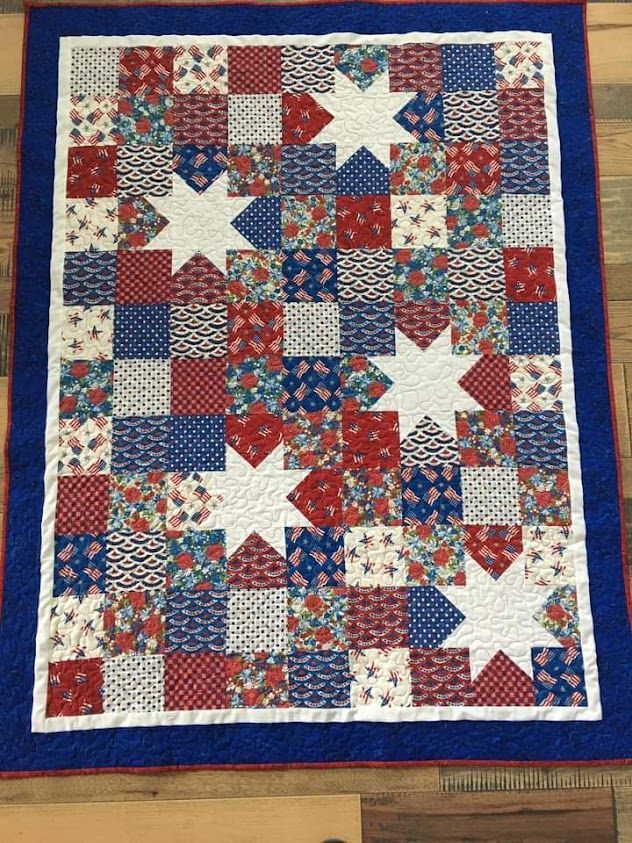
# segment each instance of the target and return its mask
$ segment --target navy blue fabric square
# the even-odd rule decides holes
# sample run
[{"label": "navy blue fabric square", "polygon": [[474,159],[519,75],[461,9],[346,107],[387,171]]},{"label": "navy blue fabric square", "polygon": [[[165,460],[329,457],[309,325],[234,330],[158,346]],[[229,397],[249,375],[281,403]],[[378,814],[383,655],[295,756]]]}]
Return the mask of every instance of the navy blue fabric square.
[{"label": "navy blue fabric square", "polygon": [[367,356],[386,355],[395,355],[395,319],[394,306],[393,302],[381,301],[368,303],[360,301],[341,302],[340,309],[340,328],[341,348],[342,354],[355,354]]},{"label": "navy blue fabric square", "polygon": [[508,141],[504,140],[500,145],[501,159],[501,184],[502,192],[513,194],[548,194],[550,189],[547,145],[547,141]]},{"label": "navy blue fabric square", "polygon": [[340,361],[338,358],[324,357],[283,357],[283,383],[282,402],[288,412],[303,410],[310,412],[316,412],[323,409],[338,409],[341,405]]},{"label": "navy blue fabric square", "polygon": [[225,416],[213,415],[211,416],[173,416],[171,422],[169,461],[170,471],[225,471]]},{"label": "navy blue fabric square", "polygon": [[132,359],[153,358],[165,359],[169,357],[169,305],[165,304],[157,305],[119,305],[115,306],[113,351],[116,359],[128,358]]},{"label": "navy blue fabric square", "polygon": [[286,529],[286,550],[288,566],[288,579],[291,584],[304,587],[314,585],[319,587],[328,586],[336,586],[340,587],[345,585],[344,561],[344,531],[341,527],[332,528],[299,527]]},{"label": "navy blue fabric square", "polygon": [[171,425],[171,417],[146,417],[120,418],[114,417],[113,422],[112,453],[111,460],[113,473],[129,473],[155,471],[166,471],[169,467],[169,448]]},{"label": "navy blue fabric square", "polygon": [[445,640],[459,625],[466,618],[461,611],[452,603],[436,587],[417,587],[408,589],[409,642],[411,647],[420,648],[439,648]]},{"label": "navy blue fabric square", "polygon": [[105,592],[105,580],[107,539],[105,535],[84,535],[59,535],[55,536],[55,555],[53,593],[55,597],[66,596],[83,597],[89,595]]},{"label": "navy blue fabric square", "polygon": [[206,589],[186,591],[168,591],[166,595],[165,626],[166,652],[170,653],[177,652],[189,653],[200,652],[221,652],[225,649],[227,618],[227,590]]},{"label": "navy blue fabric square", "polygon": [[302,145],[283,145],[281,153],[281,190],[283,194],[292,195],[330,194],[335,193],[336,180],[335,175],[336,158],[335,145],[331,144],[313,145],[306,144]]},{"label": "navy blue fabric square", "polygon": [[442,46],[443,76],[444,90],[450,91],[496,90],[496,78],[494,58],[494,48],[492,44],[467,44],[459,45],[451,44]]},{"label": "navy blue fabric square", "polygon": [[582,652],[580,647],[532,648],[533,679],[536,706],[586,706],[587,700]]},{"label": "navy blue fabric square", "polygon": [[339,195],[359,196],[364,195],[379,195],[388,194],[390,190],[390,178],[388,168],[380,161],[365,147],[360,147],[342,166],[336,173],[336,190]]},{"label": "navy blue fabric square", "polygon": [[516,443],[516,459],[519,466],[535,466],[540,468],[553,470],[566,469],[567,465],[567,456],[564,414],[546,410],[535,413],[525,411],[521,411],[514,414],[514,436]]},{"label": "navy blue fabric square", "polygon": [[288,660],[290,705],[308,708],[348,707],[350,703],[350,672],[347,652],[325,651],[316,651],[312,652],[291,652]]},{"label": "navy blue fabric square", "polygon": [[405,524],[425,524],[458,522],[462,521],[462,496],[460,470],[454,465],[407,468],[402,471],[402,496],[403,520]]},{"label": "navy blue fabric square", "polygon": [[115,295],[117,253],[104,251],[88,251],[86,252],[69,252],[65,254],[63,274],[63,299],[65,305],[105,305],[114,303]]},{"label": "navy blue fabric square", "polygon": [[283,253],[283,297],[286,301],[297,302],[336,301],[338,296],[337,287],[336,254],[335,250],[309,249],[295,251],[287,251]]},{"label": "navy blue fabric square", "polygon": [[398,123],[416,139],[422,141],[439,141],[443,139],[444,135],[443,100],[441,94],[432,94],[419,92],[394,116],[394,120]]},{"label": "navy blue fabric square", "polygon": [[279,248],[281,243],[281,206],[279,197],[259,197],[252,202],[232,221],[232,225],[257,249],[272,249]]},{"label": "navy blue fabric square", "polygon": [[194,190],[198,193],[202,193],[226,170],[226,147],[216,146],[200,146],[192,144],[174,146],[173,151],[174,155],[173,162],[174,171]]},{"label": "navy blue fabric square", "polygon": [[509,302],[508,303],[509,323],[509,354],[552,354],[559,353],[559,340],[557,306],[556,302]]}]

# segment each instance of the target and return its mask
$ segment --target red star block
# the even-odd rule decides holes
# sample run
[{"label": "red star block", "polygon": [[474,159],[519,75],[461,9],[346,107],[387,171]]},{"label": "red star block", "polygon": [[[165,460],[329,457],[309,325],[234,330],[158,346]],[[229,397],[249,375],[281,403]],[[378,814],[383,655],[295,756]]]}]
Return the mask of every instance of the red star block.
[{"label": "red star block", "polygon": [[523,551],[521,526],[469,526],[465,527],[466,534],[465,544],[468,554],[486,571],[495,579],[499,578]]},{"label": "red star block", "polygon": [[459,381],[459,385],[485,409],[496,410],[511,410],[511,397],[510,366],[508,357],[487,355],[481,357],[477,362]]},{"label": "red star block", "polygon": [[428,299],[423,301],[399,302],[395,303],[395,318],[397,328],[423,350],[429,347],[450,324],[450,314],[448,302],[435,301]]},{"label": "red star block", "polygon": [[535,702],[533,684],[532,679],[509,658],[502,651],[498,651],[495,655],[480,672],[473,683],[476,698],[474,704],[480,706],[534,706]]},{"label": "red star block", "polygon": [[140,305],[170,302],[172,256],[170,251],[162,250],[143,251],[139,250],[119,250],[117,254],[116,304],[136,304]]},{"label": "red star block", "polygon": [[499,148],[496,144],[464,142],[458,142],[447,145],[446,152],[447,175],[446,180],[446,193],[450,195],[465,193],[488,195],[497,194],[500,190],[500,176],[501,172]]},{"label": "red star block", "polygon": [[255,47],[228,47],[228,77],[230,94],[251,94],[278,93],[281,89],[281,47],[272,47],[259,46]]},{"label": "red star block", "polygon": [[70,198],[88,198],[112,196],[116,194],[117,188],[116,163],[116,147],[112,146],[70,148],[68,152],[68,166],[66,195]]},{"label": "red star block", "polygon": [[173,359],[171,363],[171,410],[174,415],[206,415],[223,414],[226,407],[226,363],[224,358],[216,359]]},{"label": "red star block", "polygon": [[47,717],[99,714],[103,712],[103,704],[102,691],[103,684],[102,673],[102,660],[97,658],[53,663],[49,665],[48,690],[46,713]]},{"label": "red star block", "polygon": [[282,435],[282,422],[281,418],[269,413],[259,413],[242,416],[232,415],[226,416],[226,431],[227,443],[255,468],[281,443]]},{"label": "red star block", "polygon": [[222,272],[207,258],[198,252],[190,258],[173,276],[171,284],[171,302],[179,304],[205,304],[224,303],[226,295],[226,279]]},{"label": "red star block", "polygon": [[545,301],[554,301],[556,297],[554,271],[554,257],[552,249],[543,247],[535,247],[526,249],[516,248],[505,248],[503,254],[507,293],[508,297],[514,301],[534,302]]},{"label": "red star block", "polygon": [[165,673],[164,686],[166,710],[197,710],[220,709],[229,707],[226,690],[227,684],[226,657],[219,653],[197,653],[193,654],[173,653],[165,656]]},{"label": "red star block", "polygon": [[342,519],[342,477],[339,471],[332,469],[317,469],[310,472],[287,497],[315,527],[330,527],[340,526]]},{"label": "red star block", "polygon": [[107,532],[109,512],[109,475],[96,475],[94,476],[62,476],[58,478],[56,518],[55,532],[60,535],[85,533],[96,535]]},{"label": "red star block", "polygon": [[287,578],[287,566],[285,558],[278,553],[272,546],[256,533],[251,533],[238,549],[233,553],[228,561],[227,570],[227,580],[230,587],[243,589],[285,587]]},{"label": "red star block", "polygon": [[392,468],[398,467],[400,463],[399,431],[398,412],[344,412],[342,418],[343,446],[343,464],[345,468],[350,469],[361,467]]},{"label": "red star block", "polygon": [[282,144],[308,144],[334,117],[317,103],[311,95],[307,93],[295,94],[283,93],[282,98]]},{"label": "red star block", "polygon": [[341,249],[378,248],[382,247],[391,248],[391,229],[390,200],[388,196],[377,195],[375,196],[336,196],[336,221],[337,247]]}]

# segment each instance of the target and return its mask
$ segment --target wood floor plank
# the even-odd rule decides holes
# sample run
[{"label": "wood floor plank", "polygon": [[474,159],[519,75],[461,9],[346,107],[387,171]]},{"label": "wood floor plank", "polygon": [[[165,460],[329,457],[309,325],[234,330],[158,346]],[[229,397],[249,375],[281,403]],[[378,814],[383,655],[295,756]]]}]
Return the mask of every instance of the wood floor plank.
[{"label": "wood floor plank", "polygon": [[606,264],[632,264],[632,215],[629,211],[632,207],[632,176],[607,176],[601,178],[601,204],[605,255]]},{"label": "wood floor plank", "polygon": [[569,790],[508,793],[443,793],[428,799],[422,794],[386,794],[362,797],[363,843],[396,843],[408,841],[419,843],[460,843],[466,840],[470,843],[495,841],[531,843],[615,843],[616,837],[613,794],[608,788],[589,790]]},{"label": "wood floor plank", "polygon": [[632,175],[632,121],[609,121],[596,121],[597,142],[600,176],[615,176]]},{"label": "wood floor plank", "polygon": [[88,837],[92,843],[136,843],[140,840],[150,840],[154,843],[172,843],[177,840],[192,843],[208,843],[215,840],[224,843],[251,843],[255,841],[282,843],[321,843],[325,840],[335,839],[349,843],[361,843],[360,797],[344,796],[231,800],[165,801],[149,802],[4,806],[0,808],[0,838],[6,843],[21,841],[78,841]]},{"label": "wood floor plank", "polygon": [[612,377],[616,415],[616,422],[621,456],[625,458],[632,458],[632,443],[630,431],[630,425],[627,388],[626,383],[626,366],[622,363],[612,363]]},{"label": "wood floor plank", "polygon": [[619,843],[626,843],[632,840],[632,787],[616,788],[614,791],[616,819],[618,839]]},{"label": "wood floor plank", "polygon": [[434,767],[384,769],[370,768],[332,768],[324,771],[305,769],[253,771],[190,771],[138,774],[102,774],[95,776],[84,775],[7,780],[0,782],[0,804],[9,804],[43,802],[72,802],[186,800],[252,797],[307,796],[342,794],[366,794],[383,792],[385,788],[391,792],[412,790],[429,793],[439,791],[439,769]]},{"label": "wood floor plank", "polygon": [[621,301],[609,302],[608,307],[611,356],[613,363],[632,363],[632,301]]},{"label": "wood floor plank", "polygon": [[617,83],[629,83],[632,78],[632,5],[624,3],[596,3],[587,5],[588,36],[592,79],[594,84]]},{"label": "wood floor plank", "polygon": [[605,268],[607,298],[612,301],[617,300],[621,300],[632,299],[632,264],[610,264],[606,263]]},{"label": "wood floor plank", "polygon": [[0,15],[0,43],[3,47],[0,51],[0,95],[13,94],[19,94],[20,88],[22,61],[21,56],[24,18],[22,14]]}]

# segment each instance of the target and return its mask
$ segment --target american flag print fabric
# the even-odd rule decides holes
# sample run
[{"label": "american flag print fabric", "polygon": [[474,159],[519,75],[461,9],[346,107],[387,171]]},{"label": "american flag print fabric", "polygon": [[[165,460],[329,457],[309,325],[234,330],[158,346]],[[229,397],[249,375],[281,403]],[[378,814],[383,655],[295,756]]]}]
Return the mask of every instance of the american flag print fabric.
[{"label": "american flag print fabric", "polygon": [[67,37],[61,46],[49,365],[48,462],[33,727],[37,731],[145,725],[298,720],[599,719],[600,703],[588,586],[566,281],[559,151],[551,38],[530,33],[409,35]]}]

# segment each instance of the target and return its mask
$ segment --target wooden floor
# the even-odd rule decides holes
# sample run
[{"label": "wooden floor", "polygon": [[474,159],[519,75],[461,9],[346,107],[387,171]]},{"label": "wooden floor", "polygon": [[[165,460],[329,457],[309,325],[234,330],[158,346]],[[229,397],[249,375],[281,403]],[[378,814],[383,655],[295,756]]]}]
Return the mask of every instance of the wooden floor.
[{"label": "wooden floor", "polygon": [[[0,839],[3,843],[53,841],[122,841],[242,843],[304,843],[419,841],[493,841],[531,843],[632,843],[632,768],[496,768],[423,767],[400,769],[351,769],[101,775],[0,781]],[[629,536],[632,525],[632,3],[591,3],[588,8],[589,34],[600,165],[612,364]],[[16,178],[15,149],[18,108],[22,17],[20,0],[0,0],[0,87],[0,426],[6,423],[6,360]]]}]

